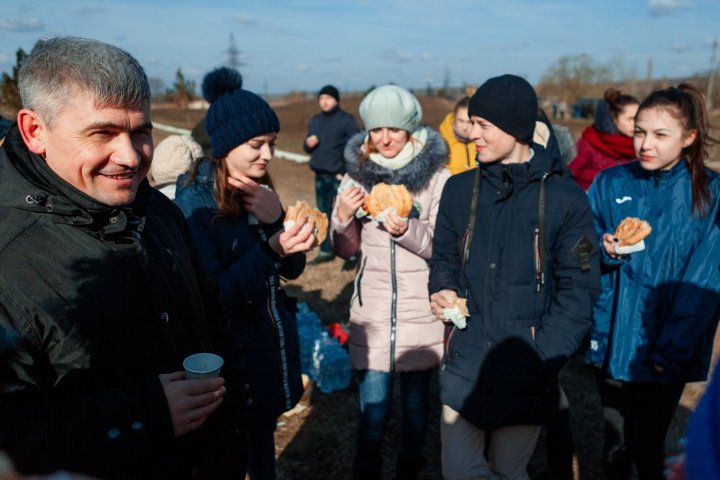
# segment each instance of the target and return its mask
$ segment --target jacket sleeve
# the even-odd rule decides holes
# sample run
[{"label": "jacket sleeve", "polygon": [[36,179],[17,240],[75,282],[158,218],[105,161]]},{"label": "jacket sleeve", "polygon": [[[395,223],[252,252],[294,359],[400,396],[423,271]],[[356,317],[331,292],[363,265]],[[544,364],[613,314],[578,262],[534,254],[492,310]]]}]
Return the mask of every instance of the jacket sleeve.
[{"label": "jacket sleeve", "polygon": [[[7,302],[0,305],[0,331],[16,333],[20,341],[15,345],[12,353],[0,365],[2,391],[0,393],[0,450],[6,450],[21,471],[43,473],[64,469],[86,471],[89,464],[108,466],[139,462],[150,451],[155,451],[163,444],[173,440],[173,431],[166,400],[158,377],[149,377],[134,385],[110,387],[92,392],[50,396],[43,392],[36,380],[46,373],[38,371],[46,364],[64,365],[68,353],[62,341],[48,345],[41,361],[30,346],[40,341],[22,310]],[[55,387],[62,390],[62,380]]]},{"label": "jacket sleeve", "polygon": [[672,311],[664,323],[655,344],[654,352],[650,356],[650,361],[662,367],[669,373],[678,373],[696,352],[698,344],[708,335],[714,335],[718,319],[720,299],[720,200],[715,195],[713,208],[708,212],[707,226],[700,236],[700,242],[692,254],[675,294]]},{"label": "jacket sleeve", "polygon": [[[439,204],[432,243],[432,256],[430,260],[429,294],[445,289],[461,292],[460,275],[461,260],[459,250],[460,238],[467,225],[456,225],[457,216],[452,215],[455,210],[452,200],[457,193],[453,190],[457,188],[457,177],[452,177],[445,183]],[[468,195],[467,202],[471,200]]]},{"label": "jacket sleeve", "polygon": [[[361,231],[362,227],[359,220],[355,218],[351,218],[346,222],[341,222],[338,216],[337,211],[339,202],[336,201],[332,212],[329,231],[331,245],[334,252],[343,259],[348,259],[357,253],[360,248],[361,236]],[[341,182],[340,189],[351,180],[349,176],[345,175]]]},{"label": "jacket sleeve", "polygon": [[[591,326],[593,309],[600,291],[600,274],[598,249],[590,206],[584,194],[580,194],[568,199],[569,208],[558,236],[553,244],[548,243],[553,259],[550,274],[553,280],[553,288],[551,304],[536,335],[535,343],[543,356],[549,371],[555,374],[561,369],[567,358],[575,352]],[[586,260],[582,260],[578,247],[584,243],[591,252]]]},{"label": "jacket sleeve", "polygon": [[438,209],[443,188],[450,175],[449,171],[444,168],[436,173],[431,180],[431,196],[429,204],[421,207],[429,209],[427,217],[423,220],[416,218],[408,219],[408,229],[402,235],[394,238],[395,243],[414,253],[426,260],[430,259],[432,255],[432,249],[433,237]]},{"label": "jacket sleeve", "polygon": [[313,135],[317,135],[316,128],[316,122],[314,116],[310,121],[308,125],[308,132],[305,137],[303,141],[303,150],[308,154],[312,153],[317,146],[312,148],[308,146],[306,141],[309,136]]},{"label": "jacket sleeve", "polygon": [[261,242],[256,243],[253,247],[244,252],[228,267],[223,267],[221,261],[219,240],[216,233],[216,229],[212,222],[212,210],[204,208],[200,208],[193,211],[187,218],[193,241],[202,264],[210,277],[218,283],[223,303],[229,307],[240,307],[252,298],[253,293],[264,286],[268,278],[276,269],[275,260],[262,246]]}]

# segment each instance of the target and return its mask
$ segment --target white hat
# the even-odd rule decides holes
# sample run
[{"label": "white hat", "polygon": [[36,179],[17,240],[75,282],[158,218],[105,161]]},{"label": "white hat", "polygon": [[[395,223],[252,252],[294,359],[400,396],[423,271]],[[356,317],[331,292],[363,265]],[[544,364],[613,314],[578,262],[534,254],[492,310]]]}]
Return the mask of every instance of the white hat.
[{"label": "white hat", "polygon": [[178,176],[188,171],[195,160],[203,156],[203,152],[202,148],[193,138],[188,135],[171,135],[160,142],[155,149],[150,171],[156,186],[162,186],[168,184],[174,184]]},{"label": "white hat", "polygon": [[416,97],[406,89],[393,85],[386,85],[377,88],[368,93],[363,99],[359,107],[359,113],[367,130],[372,130],[376,128],[397,128],[412,132],[416,130],[422,118],[422,108]]}]

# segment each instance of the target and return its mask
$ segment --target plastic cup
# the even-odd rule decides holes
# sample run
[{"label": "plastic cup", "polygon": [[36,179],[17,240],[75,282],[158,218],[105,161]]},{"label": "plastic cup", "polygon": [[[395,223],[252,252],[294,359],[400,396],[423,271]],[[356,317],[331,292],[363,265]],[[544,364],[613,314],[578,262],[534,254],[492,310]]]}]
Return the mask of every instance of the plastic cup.
[{"label": "plastic cup", "polygon": [[201,379],[218,377],[224,362],[221,356],[210,353],[197,353],[187,357],[183,362],[183,366],[185,371],[185,375],[186,379]]}]

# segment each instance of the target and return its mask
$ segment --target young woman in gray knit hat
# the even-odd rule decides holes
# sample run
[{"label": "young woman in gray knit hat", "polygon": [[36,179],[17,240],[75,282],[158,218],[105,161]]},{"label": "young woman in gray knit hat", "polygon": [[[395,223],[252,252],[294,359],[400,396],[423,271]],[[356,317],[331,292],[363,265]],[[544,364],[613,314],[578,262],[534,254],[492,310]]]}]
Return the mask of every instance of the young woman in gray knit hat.
[{"label": "young woman in gray knit hat", "polygon": [[[390,84],[371,91],[361,102],[359,112],[367,131],[358,133],[348,141],[345,151],[347,173],[343,179],[331,222],[332,241],[335,253],[346,259],[356,254],[360,255],[350,313],[350,360],[359,377],[360,413],[354,469],[355,478],[380,478],[381,443],[391,412],[394,373],[400,381],[403,425],[401,450],[397,463],[396,478],[415,478],[424,465],[422,453],[428,422],[428,408],[431,377],[442,356],[443,325],[432,316],[427,296],[428,260],[432,253],[432,240],[436,214],[442,189],[450,174],[446,168],[448,147],[436,131],[421,125],[422,109],[416,97],[405,89]],[[403,185],[410,193],[414,206],[407,219],[390,209],[373,216],[362,216],[362,206],[369,192],[380,183]]]},{"label": "young woman in gray knit hat", "polygon": [[186,217],[200,258],[209,274],[218,282],[223,302],[231,313],[231,326],[245,348],[244,366],[245,392],[239,393],[246,396],[248,427],[248,473],[252,479],[275,479],[274,434],[277,416],[295,405],[303,392],[300,371],[299,343],[295,314],[295,300],[287,297],[280,286],[280,277],[295,279],[304,271],[305,253],[317,243],[312,228],[303,228],[306,223],[302,217],[288,230],[283,229],[284,211],[267,172],[280,126],[276,114],[262,98],[242,88],[242,79],[236,70],[221,67],[205,76],[202,93],[211,104],[204,123],[212,145],[211,158],[197,162],[190,174],[179,177],[176,200]]}]

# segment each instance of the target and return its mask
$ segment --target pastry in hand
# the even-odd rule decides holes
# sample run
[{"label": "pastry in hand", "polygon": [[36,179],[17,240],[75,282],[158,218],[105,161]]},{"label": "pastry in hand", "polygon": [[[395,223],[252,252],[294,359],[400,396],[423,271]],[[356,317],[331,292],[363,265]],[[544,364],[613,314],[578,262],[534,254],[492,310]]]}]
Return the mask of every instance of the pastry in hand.
[{"label": "pastry in hand", "polygon": [[467,300],[468,299],[459,297],[455,299],[454,303],[460,314],[466,317],[470,317],[470,314],[467,305]]},{"label": "pastry in hand", "polygon": [[652,229],[648,222],[634,217],[628,217],[623,219],[614,232],[614,236],[619,240],[618,247],[622,247],[636,244],[645,238],[651,233]]},{"label": "pastry in hand", "polygon": [[291,227],[298,219],[300,216],[305,215],[309,221],[314,220],[315,229],[314,233],[317,239],[317,243],[320,244],[324,241],[327,235],[328,225],[328,219],[326,214],[321,212],[317,209],[310,206],[307,202],[299,200],[294,206],[288,207],[284,220],[284,225],[286,225],[286,229]]},{"label": "pastry in hand", "polygon": [[369,195],[365,196],[364,207],[373,218],[378,217],[386,208],[394,208],[397,215],[403,218],[407,218],[412,210],[412,197],[406,187],[400,184],[399,185],[391,184],[379,183],[374,185]]}]

